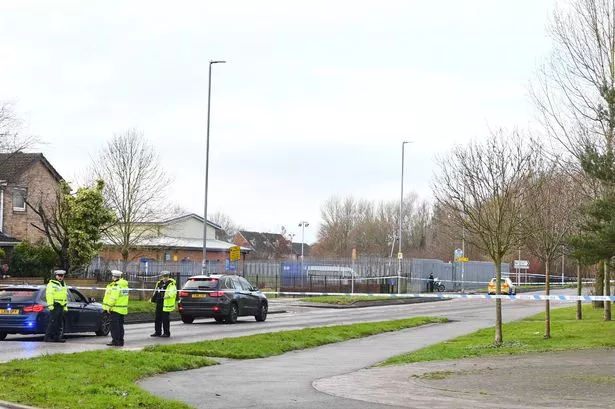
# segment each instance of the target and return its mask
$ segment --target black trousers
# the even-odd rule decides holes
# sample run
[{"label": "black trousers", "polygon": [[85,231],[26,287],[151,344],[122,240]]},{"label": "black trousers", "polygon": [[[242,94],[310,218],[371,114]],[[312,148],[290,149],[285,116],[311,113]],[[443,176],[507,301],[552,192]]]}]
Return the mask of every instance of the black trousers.
[{"label": "black trousers", "polygon": [[120,314],[116,312],[110,312],[111,318],[111,335],[113,344],[122,345],[124,344],[124,315]]},{"label": "black trousers", "polygon": [[170,318],[169,320],[170,312],[163,312],[163,302],[156,302],[155,319],[155,334],[162,334],[161,330],[163,330],[165,334],[170,334]]},{"label": "black trousers", "polygon": [[57,303],[54,303],[54,307],[52,311],[50,311],[50,318],[46,330],[45,339],[54,340],[60,339],[60,335],[63,324],[64,317],[64,313],[63,306]]}]

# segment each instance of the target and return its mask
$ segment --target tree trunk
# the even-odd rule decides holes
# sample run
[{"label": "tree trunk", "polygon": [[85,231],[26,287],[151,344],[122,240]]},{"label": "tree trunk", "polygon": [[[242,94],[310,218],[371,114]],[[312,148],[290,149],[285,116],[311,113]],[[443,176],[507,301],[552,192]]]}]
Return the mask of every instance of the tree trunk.
[{"label": "tree trunk", "polygon": [[[545,327],[544,338],[546,339],[550,338],[550,300],[546,299],[545,302]],[[550,294],[549,268],[550,264],[550,260],[548,258],[545,262],[545,295],[549,296]]]},{"label": "tree trunk", "polygon": [[[496,316],[495,339],[495,344],[498,346],[502,345],[503,340],[502,327],[502,305],[501,298],[496,298]],[[501,259],[495,260],[496,280],[496,294],[501,296]]]},{"label": "tree trunk", "polygon": [[[603,263],[606,261],[601,261],[599,265],[595,276],[594,285],[594,295],[603,295],[604,273],[604,268]],[[604,308],[604,305],[602,301],[592,301],[593,308]]]},{"label": "tree trunk", "polygon": [[[577,295],[580,296],[582,295],[582,285],[581,274],[580,263],[577,259]],[[577,308],[576,309],[576,319],[578,320],[582,320],[582,301],[578,300],[576,304]]]},{"label": "tree trunk", "polygon": [[[604,290],[603,292],[605,296],[610,296],[610,268],[609,264],[605,261],[604,274]],[[611,321],[611,301],[604,301],[604,321]]]}]

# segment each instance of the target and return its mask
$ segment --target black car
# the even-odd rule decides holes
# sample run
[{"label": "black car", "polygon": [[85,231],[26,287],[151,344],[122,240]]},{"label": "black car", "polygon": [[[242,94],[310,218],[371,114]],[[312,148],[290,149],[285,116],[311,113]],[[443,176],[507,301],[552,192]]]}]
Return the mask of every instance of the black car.
[{"label": "black car", "polygon": [[[0,287],[0,340],[6,339],[7,334],[45,334],[50,315],[45,298],[46,286],[21,285]],[[110,319],[109,314],[103,312],[102,305],[91,298],[87,298],[76,289],[69,288],[68,295],[68,310],[65,314],[62,333],[93,332],[99,336],[107,336],[110,330]]]},{"label": "black car", "polygon": [[234,275],[200,275],[190,277],[179,293],[179,300],[178,309],[184,323],[192,323],[196,317],[213,318],[220,323],[224,322],[234,324],[239,316],[254,316],[257,321],[261,322],[266,320],[268,309],[268,302],[266,296],[242,277]]}]

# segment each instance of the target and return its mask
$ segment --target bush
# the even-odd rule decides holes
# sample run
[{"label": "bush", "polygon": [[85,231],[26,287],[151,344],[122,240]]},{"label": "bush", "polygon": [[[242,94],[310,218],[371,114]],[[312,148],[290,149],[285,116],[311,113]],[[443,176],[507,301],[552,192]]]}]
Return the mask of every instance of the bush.
[{"label": "bush", "polygon": [[57,263],[57,255],[49,245],[41,243],[33,244],[28,241],[23,241],[15,247],[13,252],[10,271],[12,276],[31,277],[48,277],[52,269]]}]

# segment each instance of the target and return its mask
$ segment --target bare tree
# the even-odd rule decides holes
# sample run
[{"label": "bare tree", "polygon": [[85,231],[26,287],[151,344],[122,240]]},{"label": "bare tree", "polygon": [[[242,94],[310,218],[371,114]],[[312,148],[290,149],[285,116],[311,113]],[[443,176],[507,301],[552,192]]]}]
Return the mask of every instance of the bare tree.
[{"label": "bare tree", "polygon": [[[525,203],[526,216],[524,219],[525,243],[528,250],[544,263],[545,269],[545,294],[550,295],[550,267],[553,262],[563,251],[567,236],[576,225],[580,199],[579,192],[573,179],[564,173],[554,171],[553,166],[536,172],[533,179],[534,189],[534,196]],[[545,300],[545,327],[544,338],[550,338],[550,300]]]},{"label": "bare tree", "polygon": [[22,132],[23,128],[23,122],[15,112],[14,105],[8,102],[0,101],[0,153],[6,153],[21,152],[30,148],[39,142],[37,137],[26,135]]},{"label": "bare tree", "polygon": [[[468,233],[466,240],[485,252],[495,264],[496,276],[496,294],[501,294],[501,265],[503,258],[519,240],[522,234],[523,215],[522,208],[525,201],[530,199],[528,184],[540,151],[524,143],[517,131],[508,136],[502,131],[497,131],[482,143],[476,141],[471,143],[466,147],[457,147],[446,157],[440,161],[440,172],[436,175],[433,190],[437,203],[450,218],[451,222],[458,226],[463,226]],[[503,342],[502,329],[501,299],[496,298],[496,322],[495,343],[499,345]]]},{"label": "bare tree", "polygon": [[209,218],[210,221],[219,225],[224,233],[217,238],[224,241],[230,241],[235,235],[238,231],[243,230],[243,227],[235,223],[231,217],[226,214],[222,212],[218,211]]},{"label": "bare tree", "polygon": [[105,181],[104,193],[106,205],[116,213],[117,223],[112,229],[107,230],[107,237],[113,244],[119,248],[124,262],[128,261],[131,249],[138,247],[144,238],[154,234],[152,222],[158,221],[168,214],[168,207],[165,201],[165,191],[169,183],[169,179],[160,165],[159,157],[141,132],[133,129],[120,134],[116,134],[101,151],[98,157],[92,162],[92,172],[97,178]]}]

